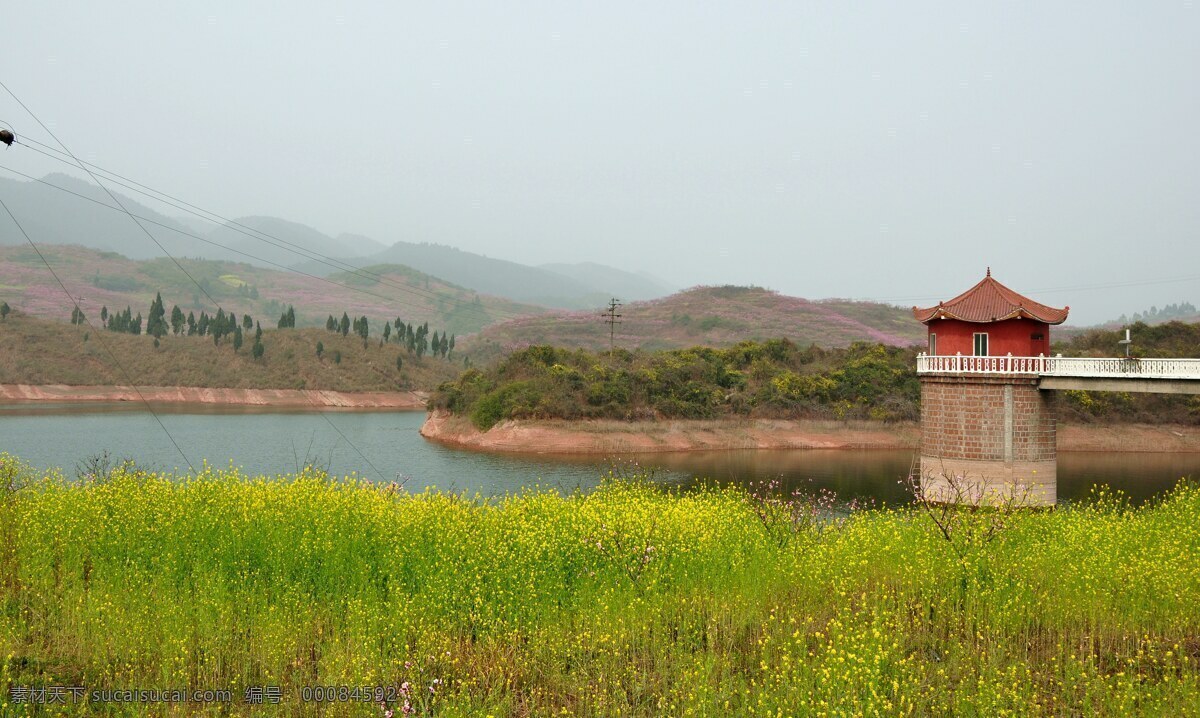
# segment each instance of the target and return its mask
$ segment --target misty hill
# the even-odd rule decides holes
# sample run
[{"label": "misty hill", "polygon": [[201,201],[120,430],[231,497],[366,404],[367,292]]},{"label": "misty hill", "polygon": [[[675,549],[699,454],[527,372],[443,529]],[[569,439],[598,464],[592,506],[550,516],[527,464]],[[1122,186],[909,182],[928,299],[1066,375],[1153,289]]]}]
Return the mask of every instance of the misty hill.
[{"label": "misty hill", "polygon": [[680,289],[650,274],[641,272],[635,273],[592,262],[570,264],[560,263],[539,265],[542,268],[570,278],[582,285],[593,286],[601,289],[612,297],[628,302],[656,299],[672,294]]},{"label": "misty hill", "polygon": [[[40,182],[0,178],[0,190],[10,208],[34,241],[39,244],[72,244],[120,253],[134,259],[162,256],[162,252],[114,202],[104,190],[89,182],[61,173],[47,174]],[[174,255],[196,256],[204,245],[185,235],[192,230],[176,220],[166,216],[114,190],[114,194],[130,213],[145,219],[141,224]],[[0,222],[0,246],[26,245],[25,239],[11,222]]]},{"label": "misty hill", "polygon": [[1106,327],[1115,327],[1140,322],[1150,325],[1154,325],[1172,321],[1195,322],[1200,320],[1200,311],[1191,303],[1187,301],[1166,305],[1161,308],[1155,306],[1143,311],[1135,312],[1131,315],[1122,315],[1117,319],[1108,321],[1097,326]]},{"label": "misty hill", "polygon": [[[554,269],[533,267],[440,245],[399,242],[390,247],[363,235],[345,233],[334,238],[306,225],[275,217],[247,216],[218,225],[192,216],[169,217],[110,187],[116,197],[173,256],[248,263],[273,268],[293,267],[320,277],[348,266],[403,265],[480,293],[543,306],[577,309],[603,306],[612,295],[627,300],[656,298],[667,294],[673,289],[655,278],[592,263],[554,265]],[[38,181],[20,181],[0,178],[0,190],[35,243],[74,245],[115,252],[136,260],[165,255],[102,189],[85,180],[55,172]],[[0,223],[0,247],[26,243],[12,224]]]},{"label": "misty hill", "polygon": [[[339,272],[322,279],[237,262],[180,258],[180,263],[225,311],[248,314],[272,328],[289,303],[295,307],[298,326],[323,326],[328,314],[366,315],[374,327],[381,327],[384,319],[429,324],[460,335],[474,332],[487,325],[521,315],[539,312],[544,309],[482,295],[407,267],[376,264],[357,273]],[[216,308],[168,257],[134,261],[119,254],[75,246],[42,245],[38,246],[89,316],[95,318],[103,305],[113,310],[127,306],[146,315],[150,302],[160,290],[168,308],[177,303],[184,311],[215,313]],[[28,315],[67,321],[72,306],[31,248],[25,245],[0,248],[0,299]]]},{"label": "misty hill", "polygon": [[363,235],[348,233],[343,233],[334,239],[340,245],[346,248],[351,256],[360,257],[364,257],[379,253],[386,249],[385,245],[369,237]]},{"label": "misty hill", "polygon": [[[398,242],[381,252],[365,259],[372,261],[403,264],[480,292],[544,306],[571,309],[581,309],[604,306],[612,296],[622,296],[610,287],[610,282],[617,281],[622,289],[629,290],[640,282],[645,288],[634,293],[646,297],[660,296],[659,282],[644,279],[630,273],[601,265],[556,265],[567,268],[567,273],[490,257],[438,244]],[[597,268],[591,272],[580,268],[589,266]]]},{"label": "misty hill", "polygon": [[[698,345],[725,347],[744,341],[784,337],[801,346],[844,347],[856,341],[879,342],[895,346],[908,346],[924,342],[924,327],[912,319],[910,310],[883,304],[837,300],[814,301],[784,295],[758,287],[695,287],[662,299],[631,303],[621,308],[621,323],[616,328],[616,344],[622,348],[675,349]],[[557,312],[517,319],[492,326],[461,344],[476,362],[536,344],[603,350],[609,347],[609,328],[598,311],[586,312]]]},{"label": "misty hill", "polygon": [[314,263],[322,268],[321,274],[333,271],[342,264],[357,266],[358,262],[350,263],[347,259],[378,251],[383,247],[369,238],[353,235],[341,235],[337,240],[309,226],[274,217],[250,216],[233,220],[213,229],[207,236],[211,241],[242,253],[225,252],[211,247],[200,256],[220,258],[278,267],[288,267],[309,261],[314,255],[338,258],[340,262],[325,260],[326,264]]}]

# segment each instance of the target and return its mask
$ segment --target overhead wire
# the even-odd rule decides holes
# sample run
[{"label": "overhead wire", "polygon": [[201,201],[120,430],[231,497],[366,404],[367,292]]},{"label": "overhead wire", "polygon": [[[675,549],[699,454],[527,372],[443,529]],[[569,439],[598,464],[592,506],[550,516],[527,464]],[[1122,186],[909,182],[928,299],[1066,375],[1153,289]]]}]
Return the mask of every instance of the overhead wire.
[{"label": "overhead wire", "polygon": [[[191,274],[186,271],[166,248],[145,229],[134,215],[97,179],[93,172],[80,165],[130,218],[175,264],[202,292],[212,300],[207,291]],[[303,395],[332,429],[337,433],[382,480],[386,480],[383,474],[357,446],[335,425],[305,391]],[[195,469],[157,414],[152,409],[114,354],[109,350],[109,354],[146,405],[159,425],[188,465],[190,470],[195,474]],[[5,203],[4,208],[78,311],[78,304],[45,257],[19,223]],[[1,80],[0,85],[63,149],[65,153],[75,159],[75,155],[69,149]],[[85,313],[84,318],[90,327],[94,328]],[[101,340],[102,345],[107,349],[107,345]],[[214,301],[214,306],[220,306]]]},{"label": "overhead wire", "polygon": [[92,179],[134,222],[138,227],[162,252],[168,256],[180,271],[190,279],[212,303],[214,307],[220,308],[220,304],[214,300],[209,293],[166,249],[117,198],[115,194],[108,189],[84,163],[80,162],[64,143],[17,97],[7,85],[0,81],[0,85],[51,138],[62,147],[63,151],[75,162],[78,167],[86,172]]},{"label": "overhead wire", "polygon": [[[90,319],[85,312],[83,319],[96,334],[97,340],[124,377],[127,383],[134,391],[192,472],[195,473],[195,469],[185,453],[133,380],[129,373],[103,338],[101,333],[92,323]],[[82,311],[79,307],[77,302],[64,283],[5,202],[0,197],[0,204],[37,255],[41,260],[76,310]]]},{"label": "overhead wire", "polygon": [[[439,295],[393,281],[385,275],[357,266],[236,221],[195,205],[170,194],[141,183],[92,163],[84,163],[93,169],[106,175],[110,182],[201,219],[224,227],[237,233],[331,268],[378,282],[420,298],[435,301],[440,299]],[[57,151],[45,144],[25,136],[14,142],[51,159],[70,164],[67,160],[49,153]],[[510,319],[525,315],[492,309],[493,317],[479,310],[473,310],[468,306],[466,310],[488,321],[494,318]],[[271,263],[288,271],[299,271],[287,266]],[[230,251],[238,252],[227,246],[209,242]],[[28,143],[36,144],[50,151],[44,151]],[[203,240],[195,235],[184,233],[190,236]]]},{"label": "overhead wire", "polygon": [[[342,283],[275,262],[222,244],[179,228],[139,215],[134,215],[148,224],[163,228],[191,238],[277,268],[285,272],[291,272],[318,281],[413,309],[418,307],[412,304],[359,287]],[[114,207],[96,199],[11,168],[0,164],[0,169],[24,178],[47,186],[114,211],[121,212],[120,208]],[[492,317],[482,316],[488,320]]]},{"label": "overhead wire", "polygon": [[[389,285],[418,297],[436,300],[436,295],[390,281],[385,276],[360,267],[355,267],[335,258],[295,244],[191,204],[169,194],[135,181],[88,162],[90,167],[110,176],[105,178],[113,183],[169,205],[210,222],[220,221],[232,231],[330,267]],[[141,220],[266,264],[378,298],[403,304],[398,300],[312,274],[247,253],[140,215],[135,215]],[[1030,290],[1030,293],[1057,293],[1069,291],[1087,291],[1136,286],[1144,286],[1200,280],[1200,274],[1178,277],[1064,286]],[[849,297],[853,301],[889,303],[939,300],[942,296],[925,294],[887,297]],[[1,169],[115,210],[122,210],[0,164]],[[526,316],[493,309],[492,317],[483,312],[476,315],[489,321],[494,318],[511,319]],[[26,144],[27,148],[58,161],[68,161]],[[24,139],[56,152],[48,145],[26,137]],[[115,177],[131,184],[111,179]],[[280,246],[276,241],[289,246]]]}]

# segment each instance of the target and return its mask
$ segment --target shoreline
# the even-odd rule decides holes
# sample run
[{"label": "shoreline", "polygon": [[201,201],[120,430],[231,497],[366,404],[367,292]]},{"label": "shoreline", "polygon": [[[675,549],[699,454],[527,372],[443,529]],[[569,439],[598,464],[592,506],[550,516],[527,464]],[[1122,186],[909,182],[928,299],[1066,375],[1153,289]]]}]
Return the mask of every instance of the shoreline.
[{"label": "shoreline", "polygon": [[[500,453],[573,454],[650,453],[684,451],[814,449],[843,449],[856,450],[887,449],[918,450],[921,430],[917,422],[881,423],[861,421],[742,419],[638,421],[596,420],[569,420],[505,421],[482,433],[466,418],[435,410],[428,415],[419,432],[426,439],[457,448]],[[1185,425],[1154,425],[1142,424],[1092,425],[1060,424],[1058,428],[1058,452],[1200,453],[1200,427]]]},{"label": "shoreline", "polygon": [[42,385],[4,384],[0,386],[0,402],[25,403],[56,402],[143,402],[158,404],[251,406],[290,408],[385,408],[403,410],[422,410],[426,409],[427,393],[418,391],[394,392],[347,392],[324,390],[207,388],[199,387],[157,387]]}]

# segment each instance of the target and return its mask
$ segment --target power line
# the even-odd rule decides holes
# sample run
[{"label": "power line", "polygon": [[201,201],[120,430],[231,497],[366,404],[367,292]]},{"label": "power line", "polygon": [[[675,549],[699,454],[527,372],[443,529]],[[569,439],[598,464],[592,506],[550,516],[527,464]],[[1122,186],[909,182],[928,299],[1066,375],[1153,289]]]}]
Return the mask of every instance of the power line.
[{"label": "power line", "polygon": [[[191,274],[187,272],[171,254],[138,222],[137,218],[124,207],[115,197],[112,192],[108,191],[90,171],[84,168],[97,184],[101,186],[109,195],[142,230],[144,232],[154,240],[155,244],[163,251],[198,288],[208,296],[207,292],[195,279]],[[302,394],[317,411],[317,412],[326,422],[360,457],[378,475],[381,480],[386,480],[381,472],[366,456],[329,418],[312,400],[307,393]],[[6,211],[21,230],[34,249],[41,258],[64,291],[68,295],[77,311],[78,306],[74,299],[59,278],[45,258],[29,238],[27,233],[20,226],[15,217],[5,203],[4,207]],[[64,151],[74,159],[75,157],[61,140],[60,140],[51,132],[48,129],[32,111],[22,103],[10,89],[0,81],[0,87],[3,87],[24,110],[41,126],[51,135],[60,146],[62,146]],[[195,470],[180,448],[156,414],[151,410],[160,426],[170,439],[172,443],[184,458],[194,474]],[[93,326],[84,314],[84,319],[88,321],[89,327]],[[137,388],[130,379],[130,383],[137,391]],[[127,371],[126,373],[122,367],[122,372],[128,377]],[[111,356],[115,359],[115,355],[109,352]],[[137,394],[141,395],[140,389]],[[148,401],[146,404],[149,409]],[[118,361],[118,366],[121,366]]]},{"label": "power line", "polygon": [[[275,267],[284,272],[291,272],[318,281],[413,309],[419,309],[416,305],[408,303],[394,297],[385,296],[359,287],[341,283],[331,279],[299,270],[222,244],[179,228],[139,215],[133,215],[148,224],[172,231],[196,240]],[[42,184],[65,193],[120,213],[121,209],[98,200],[0,164],[1,169],[34,182]],[[477,317],[490,321],[495,317],[488,316],[485,310],[471,310],[467,311],[474,311]],[[514,318],[520,315],[511,315],[506,318]],[[496,315],[504,315],[497,310]]]},{"label": "power line", "polygon": [[179,270],[195,283],[196,285],[212,303],[214,307],[220,308],[219,304],[211,296],[206,289],[197,282],[192,276],[139,221],[96,176],[85,164],[79,161],[69,149],[1,80],[0,85],[34,120],[45,131],[60,145],[65,153],[82,169],[89,175],[92,179],[131,219],[146,236],[165,254],[169,257]]},{"label": "power line", "polygon": [[[91,163],[82,163],[106,175],[106,179],[115,184],[208,222],[221,226],[247,237],[337,270],[360,276],[395,288],[418,297],[436,301],[440,298],[435,294],[394,282],[383,275],[351,264],[238,222],[206,209],[197,206],[163,191],[153,188]],[[54,160],[71,164],[66,160],[32,146],[30,142],[44,147],[51,152],[59,152],[48,145],[23,136],[15,143]],[[263,261],[267,261],[214,242],[208,242],[219,247]],[[515,318],[521,315],[495,310],[498,318]],[[493,318],[479,310],[467,309],[488,320]],[[278,266],[290,271],[300,271],[271,262],[272,266]],[[174,229],[143,217],[143,219],[168,229]],[[186,232],[182,234],[204,241],[208,241]]]},{"label": "power line", "polygon": [[[128,372],[104,340],[100,331],[95,328],[87,314],[82,314],[83,318],[95,334],[97,340],[125,378],[129,386],[133,389],[190,469],[195,474],[195,469],[188,458],[160,418],[137,386]],[[12,212],[0,197],[0,204],[34,251],[39,257],[76,310],[80,310],[77,302],[46,258],[41,252]]]}]

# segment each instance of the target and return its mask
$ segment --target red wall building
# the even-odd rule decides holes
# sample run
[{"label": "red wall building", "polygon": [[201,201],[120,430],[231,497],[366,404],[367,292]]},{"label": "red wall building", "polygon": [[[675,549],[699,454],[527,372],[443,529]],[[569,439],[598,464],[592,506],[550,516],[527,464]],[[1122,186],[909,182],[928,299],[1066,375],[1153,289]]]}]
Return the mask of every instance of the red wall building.
[{"label": "red wall building", "polygon": [[913,307],[914,316],[928,327],[928,355],[1029,356],[1050,355],[1050,325],[1061,324],[1067,317],[1069,307],[1059,309],[1038,303],[1015,292],[992,278],[989,268],[984,279],[965,292],[950,300],[925,309]]}]

